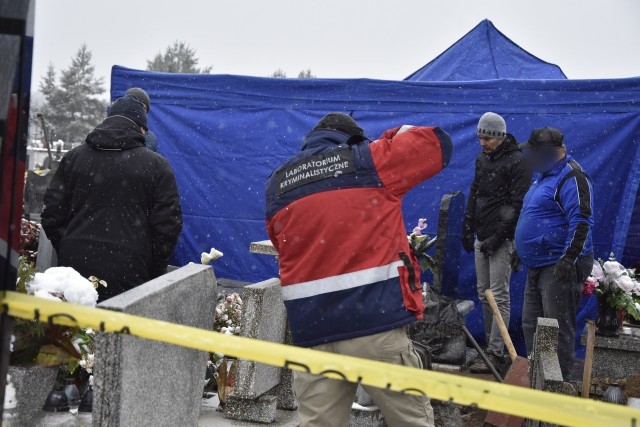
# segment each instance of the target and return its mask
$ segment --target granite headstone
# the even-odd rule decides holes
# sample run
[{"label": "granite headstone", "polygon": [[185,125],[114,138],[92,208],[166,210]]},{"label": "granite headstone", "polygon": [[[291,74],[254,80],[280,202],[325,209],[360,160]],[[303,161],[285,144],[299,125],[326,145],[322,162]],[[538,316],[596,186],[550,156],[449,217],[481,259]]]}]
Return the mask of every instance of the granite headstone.
[{"label": "granite headstone", "polygon": [[[206,352],[120,334],[109,334],[97,333],[95,342],[94,391],[93,425],[102,427],[149,426],[197,426],[208,356]],[[209,330],[213,327],[213,316],[216,300],[216,281],[211,267],[202,265],[190,264],[101,303],[98,307],[116,311]]]}]

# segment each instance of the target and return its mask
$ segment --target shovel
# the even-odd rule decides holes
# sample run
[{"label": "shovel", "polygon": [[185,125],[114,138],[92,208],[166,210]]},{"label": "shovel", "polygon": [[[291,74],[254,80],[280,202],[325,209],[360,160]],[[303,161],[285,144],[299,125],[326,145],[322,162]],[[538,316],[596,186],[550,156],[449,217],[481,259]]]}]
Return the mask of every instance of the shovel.
[{"label": "shovel", "polygon": [[[515,385],[530,388],[529,369],[529,363],[527,359],[517,355],[506,326],[499,311],[491,290],[487,289],[485,294],[493,313],[493,317],[498,326],[512,362],[512,363],[504,379],[505,384]],[[524,421],[522,417],[494,412],[489,412],[485,420],[485,425],[500,427],[521,427]]]}]

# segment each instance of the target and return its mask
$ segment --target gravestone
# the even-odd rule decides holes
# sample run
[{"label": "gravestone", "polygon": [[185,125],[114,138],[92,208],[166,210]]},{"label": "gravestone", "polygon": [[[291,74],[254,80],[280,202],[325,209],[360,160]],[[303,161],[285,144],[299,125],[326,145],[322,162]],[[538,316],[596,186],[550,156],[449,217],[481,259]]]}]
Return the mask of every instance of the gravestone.
[{"label": "gravestone", "polygon": [[[532,354],[532,361],[530,373],[531,383],[531,388],[564,394],[567,394],[567,383],[564,384],[557,353],[559,324],[556,319],[542,318],[538,318],[536,332],[534,338],[534,346]],[[550,427],[555,425],[553,424],[527,419],[524,424],[528,427]]]},{"label": "gravestone", "polygon": [[57,256],[56,252],[41,225],[39,227],[39,235],[37,255],[36,262],[36,272],[45,272],[48,268],[57,266]]},{"label": "gravestone", "polygon": [[[94,392],[93,425],[105,427],[146,426],[197,426],[200,411],[208,353],[201,351],[126,335],[97,333],[95,341]],[[216,300],[216,283],[213,271],[209,266],[190,264],[101,303],[97,307],[209,330],[213,328],[213,316]]]},{"label": "gravestone", "polygon": [[39,220],[43,209],[44,199],[44,195],[51,181],[54,174],[54,170],[49,170],[42,173],[37,173],[31,170],[28,170],[24,195],[24,212],[28,219],[35,220]]},{"label": "gravestone", "polygon": [[[608,379],[612,381],[618,381],[640,373],[640,331],[635,328],[625,328],[620,329],[618,337],[608,337],[596,335],[594,342],[594,354],[593,361],[592,376],[600,381]],[[586,336],[582,336],[582,342],[586,344]]]},{"label": "gravestone", "polygon": [[[277,408],[286,409],[295,409],[297,405],[292,390],[292,376],[290,371],[281,368],[245,360],[238,360],[236,366],[236,372],[234,388],[225,405],[225,417],[238,420],[268,423],[275,421]],[[288,339],[286,309],[283,303],[279,279],[274,278],[253,285],[245,286],[243,290],[243,311],[241,321],[240,336],[278,343],[285,343]]]},{"label": "gravestone", "polygon": [[436,293],[456,298],[458,294],[457,286],[460,267],[460,253],[463,218],[464,218],[465,202],[464,195],[460,192],[455,192],[444,195],[442,199],[439,212],[436,251],[434,258],[436,267],[433,272],[433,288]]}]

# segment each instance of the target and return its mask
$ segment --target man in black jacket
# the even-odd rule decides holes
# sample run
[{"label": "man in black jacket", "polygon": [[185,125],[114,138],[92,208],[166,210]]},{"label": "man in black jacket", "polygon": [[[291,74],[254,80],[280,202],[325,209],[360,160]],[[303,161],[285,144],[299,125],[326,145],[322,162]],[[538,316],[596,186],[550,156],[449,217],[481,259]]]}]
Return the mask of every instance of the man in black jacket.
[{"label": "man in black jacket", "polygon": [[[490,112],[483,114],[478,124],[477,132],[483,151],[476,159],[475,174],[471,187],[463,227],[463,246],[467,252],[475,251],[475,260],[478,297],[483,306],[484,325],[486,341],[486,354],[495,362],[503,355],[504,343],[485,295],[485,289],[491,289],[503,319],[508,326],[510,317],[510,300],[509,287],[514,251],[513,236],[525,195],[530,185],[531,175],[514,137],[506,132],[506,124],[503,118],[497,114]],[[489,367],[479,358],[470,368],[473,372],[487,372]]]},{"label": "man in black jacket", "polygon": [[87,136],[86,143],[68,152],[63,158],[45,195],[42,225],[57,252],[59,265],[72,267],[85,277],[93,275],[108,282],[108,287],[99,289],[100,300],[104,300],[164,274],[182,227],[182,215],[175,177],[168,161],[161,156],[146,149],[144,133],[147,127],[146,113],[143,104],[133,96],[126,96],[114,102],[109,111],[109,117]]}]

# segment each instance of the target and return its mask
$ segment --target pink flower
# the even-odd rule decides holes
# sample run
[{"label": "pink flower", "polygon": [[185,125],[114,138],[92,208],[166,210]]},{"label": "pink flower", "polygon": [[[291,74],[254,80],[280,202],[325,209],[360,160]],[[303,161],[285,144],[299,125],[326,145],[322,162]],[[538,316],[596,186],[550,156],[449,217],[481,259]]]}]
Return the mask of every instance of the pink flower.
[{"label": "pink flower", "polygon": [[413,230],[413,234],[416,236],[422,236],[422,228],[418,227],[415,227]]},{"label": "pink flower", "polygon": [[595,289],[598,285],[598,283],[595,277],[591,276],[584,282],[583,286],[582,295],[584,296],[588,296],[592,295]]},{"label": "pink flower", "polygon": [[424,218],[420,218],[418,222],[418,227],[421,229],[423,229],[427,227],[427,220]]}]

